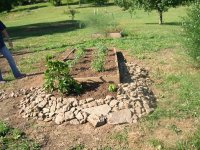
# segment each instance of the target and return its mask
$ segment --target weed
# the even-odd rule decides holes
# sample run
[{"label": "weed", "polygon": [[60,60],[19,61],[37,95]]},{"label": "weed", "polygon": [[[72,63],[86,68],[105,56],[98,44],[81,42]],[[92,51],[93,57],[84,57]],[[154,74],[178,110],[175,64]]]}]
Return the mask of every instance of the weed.
[{"label": "weed", "polygon": [[182,132],[182,130],[177,127],[177,126],[173,124],[169,126],[168,127],[168,128],[177,134],[183,133]]},{"label": "weed", "polygon": [[0,122],[0,136],[4,136],[8,133],[10,129],[7,125],[8,124],[6,124],[2,122]]},{"label": "weed", "polygon": [[114,84],[109,84],[108,89],[109,92],[115,92],[117,89],[116,85]]},{"label": "weed", "polygon": [[74,146],[68,149],[71,150],[84,150],[85,149],[85,145],[81,144],[77,144],[79,145]]},{"label": "weed", "polygon": [[157,139],[152,139],[150,140],[149,141],[150,145],[151,145],[157,149],[162,150],[160,149],[164,149],[164,145],[163,142]]}]

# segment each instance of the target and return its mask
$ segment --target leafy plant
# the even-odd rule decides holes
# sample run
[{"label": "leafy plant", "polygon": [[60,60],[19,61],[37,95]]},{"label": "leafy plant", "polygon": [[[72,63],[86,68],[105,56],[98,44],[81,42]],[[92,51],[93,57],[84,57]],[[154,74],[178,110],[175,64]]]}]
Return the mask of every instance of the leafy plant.
[{"label": "leafy plant", "polygon": [[22,136],[22,132],[18,129],[13,129],[12,131],[12,135],[13,139],[17,140],[18,139]]},{"label": "leafy plant", "polygon": [[9,132],[9,128],[5,123],[1,122],[0,123],[0,136],[4,136]]},{"label": "leafy plant", "polygon": [[92,69],[98,72],[101,72],[105,70],[104,65],[105,65],[105,61],[107,49],[107,47],[101,43],[102,44],[97,45],[97,48],[95,52],[94,53],[94,59],[92,60],[91,67]]},{"label": "leafy plant", "polygon": [[108,89],[109,92],[115,92],[117,89],[116,85],[114,84],[109,84]]},{"label": "leafy plant", "polygon": [[62,93],[64,94],[68,93],[66,94],[76,93],[80,94],[81,90],[82,90],[82,86],[79,84],[77,82],[73,77],[69,74],[70,70],[69,64],[66,62],[54,61],[50,59],[47,59],[47,65],[46,63],[47,69],[45,72],[45,80],[44,87],[47,91],[52,92],[55,90],[57,90]]},{"label": "leafy plant", "polygon": [[184,34],[185,38],[184,42],[183,42],[187,49],[188,54],[197,62],[200,64],[200,30],[200,2],[195,4],[188,10],[187,16],[184,18],[183,23]]}]

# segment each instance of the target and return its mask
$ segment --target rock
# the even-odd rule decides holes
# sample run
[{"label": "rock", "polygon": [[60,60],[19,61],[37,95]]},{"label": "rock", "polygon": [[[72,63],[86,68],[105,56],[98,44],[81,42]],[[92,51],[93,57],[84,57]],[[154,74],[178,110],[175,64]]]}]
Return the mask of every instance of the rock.
[{"label": "rock", "polygon": [[93,101],[89,103],[88,104],[89,109],[90,107],[94,107],[98,105],[97,104],[96,101]]},{"label": "rock", "polygon": [[80,120],[84,119],[83,115],[82,115],[80,111],[76,116],[77,119]]},{"label": "rock", "polygon": [[118,109],[120,109],[120,110],[125,108],[124,105],[124,103],[123,102],[119,102],[118,105]]},{"label": "rock", "polygon": [[79,104],[82,105],[86,103],[86,100],[84,98],[83,100],[79,100]]},{"label": "rock", "polygon": [[74,108],[73,106],[70,110],[71,112],[75,112],[76,110],[75,106]]},{"label": "rock", "polygon": [[106,116],[111,110],[110,106],[106,105],[108,104],[103,104],[105,105],[102,105],[90,108],[83,109],[82,111],[87,113],[90,114],[96,115],[99,116],[103,115]]},{"label": "rock", "polygon": [[54,112],[50,112],[49,115],[50,118],[54,116],[56,114]]},{"label": "rock", "polygon": [[92,102],[93,100],[94,102],[94,98],[87,98],[86,101],[88,103]]},{"label": "rock", "polygon": [[119,110],[121,111],[111,113],[108,117],[108,124],[116,124],[131,123],[132,121],[132,114],[130,110],[129,109],[125,109],[123,110]]},{"label": "rock", "polygon": [[45,122],[49,122],[53,119],[51,118],[45,118],[44,120]]},{"label": "rock", "polygon": [[75,101],[77,101],[77,99],[75,98],[68,98],[68,100],[71,104],[72,103]]},{"label": "rock", "polygon": [[118,103],[118,101],[116,100],[112,100],[109,105],[111,107],[113,107],[117,105]]},{"label": "rock", "polygon": [[109,100],[109,101],[113,99],[114,99],[114,97],[110,95],[107,95],[105,99],[105,100]]},{"label": "rock", "polygon": [[43,113],[49,113],[51,111],[47,108],[43,108]]},{"label": "rock", "polygon": [[63,104],[60,102],[58,102],[56,106],[57,109],[60,109],[61,108]]},{"label": "rock", "polygon": [[51,100],[56,102],[57,100],[57,98],[53,96],[52,95]]},{"label": "rock", "polygon": [[138,114],[138,115],[142,113],[142,111],[140,107],[136,107],[135,110],[136,114]]},{"label": "rock", "polygon": [[54,113],[56,110],[56,104],[53,104],[50,109],[50,112]]},{"label": "rock", "polygon": [[39,106],[37,107],[44,108],[47,103],[47,101],[45,100],[41,102],[37,105]]},{"label": "rock", "polygon": [[12,93],[9,95],[9,97],[14,98],[15,97],[15,93],[14,92],[10,92]]},{"label": "rock", "polygon": [[57,115],[55,119],[55,123],[59,125],[63,123],[65,119],[65,114],[63,113],[61,113]]},{"label": "rock", "polygon": [[64,116],[66,121],[68,121],[75,118],[74,115],[74,113],[70,111],[66,112],[65,111],[65,116]]},{"label": "rock", "polygon": [[89,116],[87,120],[89,121],[87,122],[90,122],[94,127],[98,127],[103,125],[106,124],[106,117],[102,116],[98,116],[93,114]]},{"label": "rock", "polygon": [[70,121],[70,124],[74,125],[78,125],[79,123],[80,122],[76,119],[74,119]]}]

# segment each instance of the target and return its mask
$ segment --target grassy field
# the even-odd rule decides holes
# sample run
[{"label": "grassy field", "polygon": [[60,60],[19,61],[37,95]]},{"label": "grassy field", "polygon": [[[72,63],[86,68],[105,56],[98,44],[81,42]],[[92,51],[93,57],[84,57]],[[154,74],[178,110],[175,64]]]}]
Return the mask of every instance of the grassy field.
[{"label": "grassy field", "polygon": [[[148,14],[139,9],[132,18],[128,12],[122,10],[118,7],[114,6],[100,7],[93,7],[86,5],[79,7],[73,4],[71,7],[76,8],[79,12],[74,19],[84,23],[87,19],[87,15],[91,15],[96,9],[100,12],[113,14],[116,21],[119,25],[129,35],[120,39],[93,39],[90,35],[96,31],[86,25],[80,28],[66,25],[66,23],[70,23],[70,17],[63,13],[67,6],[53,7],[47,3],[43,3],[29,6],[17,7],[9,13],[5,13],[1,14],[0,18],[7,26],[11,36],[14,42],[15,48],[12,52],[18,52],[22,51],[31,52],[27,57],[18,61],[19,66],[22,71],[26,73],[32,73],[38,70],[35,64],[44,59],[46,55],[50,53],[55,54],[63,50],[80,45],[92,46],[99,42],[103,42],[108,46],[113,46],[123,51],[125,51],[144,66],[149,68],[151,77],[154,82],[153,87],[154,91],[157,96],[157,108],[152,114],[142,119],[138,125],[134,126],[129,126],[118,132],[112,133],[107,139],[109,144],[103,145],[101,149],[165,149],[184,150],[189,149],[200,150],[200,125],[199,121],[200,113],[200,71],[185,53],[185,49],[181,46],[182,36],[181,19],[186,13],[186,8],[182,7],[171,9],[164,14],[164,25],[158,25],[158,15],[154,12]],[[87,148],[87,143],[82,143],[85,145],[75,145],[74,148],[79,149]],[[11,73],[7,73],[7,79],[12,79]],[[15,85],[15,81],[10,81],[9,86]]]}]

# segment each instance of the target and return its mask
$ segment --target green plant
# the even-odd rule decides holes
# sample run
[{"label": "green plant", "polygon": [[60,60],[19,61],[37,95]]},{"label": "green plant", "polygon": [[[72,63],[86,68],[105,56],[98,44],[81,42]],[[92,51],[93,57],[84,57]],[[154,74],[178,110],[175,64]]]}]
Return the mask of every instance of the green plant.
[{"label": "green plant", "polygon": [[114,84],[109,84],[108,89],[109,92],[115,92],[117,89],[116,85]]},{"label": "green plant", "polygon": [[68,9],[63,12],[71,17],[71,20],[74,20],[75,16],[78,12],[76,9],[69,7],[68,8]]},{"label": "green plant", "polygon": [[183,20],[183,26],[185,39],[183,43],[186,46],[188,54],[197,62],[200,64],[200,30],[200,2],[198,3],[196,3],[188,10],[187,15]]},{"label": "green plant", "polygon": [[60,6],[62,4],[62,0],[49,0],[50,3],[55,6]]},{"label": "green plant", "polygon": [[71,150],[84,150],[85,148],[86,147],[82,144],[77,144],[79,145],[74,146],[68,149]]},{"label": "green plant", "polygon": [[97,48],[94,53],[94,58],[91,63],[91,68],[98,72],[102,72],[106,69],[104,68],[106,56],[107,51],[107,47],[101,43],[97,45]]},{"label": "green plant", "polygon": [[8,125],[3,122],[0,122],[0,136],[5,136],[9,131],[9,127],[7,126]]},{"label": "green plant", "polygon": [[13,139],[17,140],[18,139],[22,136],[22,132],[18,129],[13,129],[12,131],[12,135]]},{"label": "green plant", "polygon": [[47,59],[47,64],[46,62],[47,69],[45,72],[45,80],[44,87],[47,91],[52,92],[55,90],[57,90],[62,93],[65,94],[78,93],[79,95],[82,89],[82,87],[81,85],[77,83],[77,81],[73,79],[73,77],[69,74],[70,70],[69,64],[66,62],[54,61],[50,59]]}]

